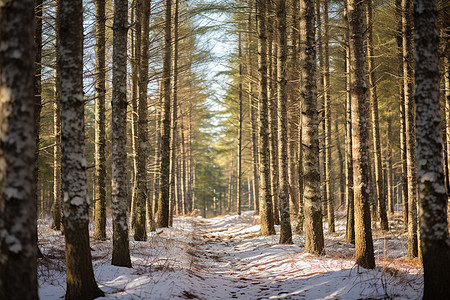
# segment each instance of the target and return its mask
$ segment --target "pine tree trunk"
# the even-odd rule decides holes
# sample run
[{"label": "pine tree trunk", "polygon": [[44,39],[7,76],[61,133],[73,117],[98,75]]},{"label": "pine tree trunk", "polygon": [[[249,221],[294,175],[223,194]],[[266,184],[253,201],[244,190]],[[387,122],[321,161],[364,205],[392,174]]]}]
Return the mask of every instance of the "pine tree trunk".
[{"label": "pine tree trunk", "polygon": [[442,156],[442,140],[440,111],[439,84],[440,79],[439,66],[439,37],[437,27],[437,1],[414,0],[415,56],[415,87],[416,121],[417,161],[418,184],[420,225],[420,236],[424,270],[424,290],[423,299],[450,299],[450,267],[450,247],[448,231],[448,202],[445,185]]},{"label": "pine tree trunk", "polygon": [[278,75],[277,60],[278,53],[277,36],[274,32],[277,21],[274,15],[275,13],[273,1],[268,1],[267,4],[268,13],[267,18],[268,22],[267,25],[268,65],[268,88],[269,110],[270,149],[270,163],[271,185],[272,204],[274,224],[276,225],[280,225],[278,196],[279,197],[280,178],[279,169],[278,137],[278,127],[279,123],[278,116],[277,87],[277,79]]},{"label": "pine tree trunk", "polygon": [[403,216],[404,230],[407,231],[408,217],[408,191],[407,168],[406,134],[405,125],[405,100],[403,83],[404,79],[403,68],[403,53],[402,46],[403,42],[402,25],[402,0],[396,0],[395,4],[398,21],[397,32],[399,33],[396,35],[398,54],[398,60],[399,64],[398,71],[398,75],[401,81],[399,85],[400,95],[400,141],[401,161],[402,167],[401,180],[402,190],[402,206]]},{"label": "pine tree trunk", "polygon": [[300,92],[301,101],[303,101],[302,110],[302,126],[303,132],[302,136],[303,140],[304,160],[304,219],[305,241],[305,252],[317,254],[324,254],[324,243],[322,219],[320,180],[319,151],[318,124],[319,124],[317,106],[316,63],[316,53],[314,45],[315,39],[314,9],[315,5],[314,0],[300,0],[300,69],[302,81]]},{"label": "pine tree trunk", "polygon": [[172,5],[171,0],[166,0],[165,7],[165,24],[164,28],[165,34],[163,60],[163,96],[162,115],[161,148],[160,181],[160,192],[158,202],[158,206],[157,227],[160,228],[169,226],[170,182],[170,147],[171,125],[171,74],[172,40],[171,19]]},{"label": "pine tree trunk", "polygon": [[36,196],[34,176],[36,143],[35,130],[35,100],[33,96],[34,87],[35,57],[33,36],[34,32],[34,11],[35,3],[31,0],[0,3],[0,70],[0,162],[1,166],[0,179],[0,299],[38,299],[37,269]]},{"label": "pine tree trunk", "polygon": [[354,190],[353,167],[353,152],[352,129],[351,108],[350,85],[351,81],[350,64],[350,46],[349,48],[350,38],[347,7],[345,9],[344,17],[346,25],[346,29],[345,33],[347,44],[345,56],[346,76],[346,131],[345,147],[346,171],[346,194],[347,216],[346,231],[345,240],[347,244],[355,244],[355,221],[354,198]]},{"label": "pine tree trunk", "polygon": [[150,8],[150,2],[146,0],[142,0],[140,7],[141,11],[140,16],[141,30],[139,82],[138,115],[138,126],[137,130],[138,138],[136,146],[136,158],[137,162],[136,183],[136,187],[134,200],[135,202],[135,216],[134,239],[137,241],[145,241],[147,238],[147,226],[146,213],[147,199],[149,195],[147,181],[148,180],[147,171],[148,141],[148,117],[147,90],[148,80],[149,52],[149,30]]},{"label": "pine tree trunk", "polygon": [[259,95],[260,107],[259,114],[260,156],[260,206],[261,228],[261,235],[271,235],[275,234],[272,199],[270,190],[271,184],[269,153],[269,105],[269,101],[267,93],[267,83],[268,79],[267,68],[267,41],[266,30],[267,8],[267,0],[257,0],[257,23],[258,45],[258,57],[259,79],[259,84],[260,90]]},{"label": "pine tree trunk", "polygon": [[416,163],[415,126],[415,110],[413,88],[413,50],[412,29],[411,0],[402,0],[402,24],[403,46],[403,82],[405,102],[405,119],[406,141],[407,168],[408,190],[408,257],[411,258],[417,257],[418,253],[417,226],[417,178]]},{"label": "pine tree trunk", "polygon": [[[304,166],[303,161],[304,163],[303,146],[303,129],[301,113],[304,110],[302,109],[303,105],[300,100],[299,107],[300,117],[298,127],[299,132],[298,137],[299,135],[298,141],[299,139],[298,148],[298,183],[299,197],[297,221],[297,224],[295,228],[295,234],[302,234],[304,231]],[[300,81],[300,86],[302,86],[304,82]]]},{"label": "pine tree trunk", "polygon": [[96,56],[95,89],[95,172],[94,179],[95,185],[94,214],[94,238],[101,240],[106,240],[106,181],[105,134],[105,97],[106,89],[105,50],[105,24],[106,20],[105,11],[105,0],[96,0],[96,41],[95,52]]},{"label": "pine tree trunk", "polygon": [[138,141],[138,134],[139,130],[138,125],[138,118],[139,114],[138,110],[139,90],[139,77],[141,62],[142,24],[141,25],[142,17],[142,8],[143,0],[133,0],[133,13],[132,17],[134,17],[134,31],[135,33],[134,44],[132,48],[133,55],[132,76],[132,97],[131,101],[132,105],[131,110],[131,132],[133,171],[132,177],[133,179],[133,184],[131,188],[131,204],[130,219],[131,229],[134,230],[136,222],[135,216],[136,208],[137,187],[138,157],[137,153]]},{"label": "pine tree trunk", "polygon": [[178,137],[178,99],[178,0],[173,0],[175,5],[172,8],[172,15],[173,21],[171,25],[172,29],[173,44],[172,61],[172,79],[171,84],[172,102],[171,107],[172,111],[171,122],[172,122],[170,146],[170,186],[169,219],[169,226],[172,226],[173,222],[173,216],[177,200],[176,185],[177,161],[178,141],[177,137]]},{"label": "pine tree trunk", "polygon": [[367,34],[367,59],[369,94],[369,98],[371,109],[372,133],[374,152],[374,160],[376,185],[379,207],[380,225],[382,230],[388,231],[389,227],[386,210],[386,192],[384,184],[383,175],[381,151],[380,133],[378,111],[377,81],[374,49],[373,38],[373,0],[367,0],[366,22],[368,27]]},{"label": "pine tree trunk", "polygon": [[55,78],[53,110],[53,131],[55,143],[53,149],[53,204],[52,211],[53,221],[51,227],[56,230],[61,230],[62,221],[61,196],[61,130],[61,112],[60,103],[61,99],[60,86],[60,72],[58,64],[60,57],[59,58],[60,30],[59,26],[60,12],[60,4],[58,2],[55,8],[55,18],[56,22],[55,31],[55,39],[56,55],[55,60],[57,63],[54,70]]},{"label": "pine tree trunk", "polygon": [[325,127],[324,134],[325,136],[324,141],[325,175],[324,173],[326,195],[328,227],[329,232],[335,232],[334,202],[333,192],[332,188],[333,184],[332,179],[333,178],[331,156],[332,151],[331,138],[331,122],[330,93],[331,93],[330,89],[329,58],[329,38],[328,34],[329,30],[328,15],[328,2],[323,0],[324,30],[322,40],[324,53],[323,51],[324,67],[323,71],[324,101],[324,117]]},{"label": "pine tree trunk", "polygon": [[36,200],[39,205],[38,197],[39,189],[38,187],[39,175],[38,162],[39,156],[40,134],[40,117],[42,106],[42,46],[43,48],[42,39],[42,29],[43,21],[42,23],[43,7],[43,0],[34,0],[35,20],[34,44],[35,46],[35,64],[34,87],[34,122],[35,142],[36,146],[35,157],[34,182],[36,195]]},{"label": "pine tree trunk", "polygon": [[278,0],[276,9],[278,33],[278,46],[279,50],[277,59],[278,75],[278,89],[277,93],[278,99],[279,116],[280,116],[278,132],[278,143],[280,158],[279,168],[280,180],[279,198],[280,212],[280,244],[292,244],[292,232],[290,220],[289,189],[289,168],[288,145],[288,128],[287,105],[287,57],[288,53],[287,44],[286,19],[286,0]]},{"label": "pine tree trunk", "polygon": [[394,212],[395,193],[394,192],[394,173],[392,159],[392,148],[391,144],[392,136],[391,137],[392,129],[392,121],[391,117],[388,117],[387,124],[387,144],[386,148],[387,154],[387,173],[388,181],[387,179],[388,185],[388,212],[391,214],[395,213]]},{"label": "pine tree trunk", "polygon": [[350,39],[350,63],[351,83],[350,88],[352,119],[353,165],[355,206],[355,253],[356,263],[361,266],[368,269],[373,269],[375,265],[371,227],[370,206],[369,190],[370,186],[369,169],[370,167],[368,159],[369,158],[367,121],[365,115],[367,110],[365,77],[364,70],[363,22],[363,6],[361,2],[357,0],[350,0],[347,4],[348,12]]},{"label": "pine tree trunk", "polygon": [[341,141],[339,135],[339,125],[337,117],[334,121],[334,124],[336,136],[336,148],[338,156],[339,174],[338,179],[339,177],[339,206],[341,207],[344,205],[345,201],[345,174],[344,163],[344,159],[341,148]]},{"label": "pine tree trunk", "polygon": [[86,170],[84,121],[84,106],[82,76],[83,72],[83,9],[81,0],[60,0],[60,45],[59,50],[60,58],[59,62],[60,76],[61,102],[61,167],[62,189],[64,196],[64,227],[65,239],[67,284],[66,299],[92,299],[104,295],[95,282],[91,259],[88,228],[89,224],[89,207]]},{"label": "pine tree trunk", "polygon": [[238,35],[238,48],[239,70],[239,83],[238,87],[239,115],[239,120],[238,143],[238,162],[237,191],[238,189],[237,196],[237,215],[241,215],[242,190],[241,188],[242,182],[242,147],[243,113],[243,90],[242,85],[243,77],[242,79],[243,74],[241,42],[241,33],[239,30]]},{"label": "pine tree trunk", "polygon": [[249,0],[248,3],[249,9],[247,41],[246,47],[247,53],[247,64],[248,86],[248,91],[250,111],[251,132],[252,152],[252,159],[253,181],[253,191],[254,209],[255,215],[259,215],[259,199],[260,195],[259,184],[259,174],[258,170],[259,162],[258,150],[259,146],[258,133],[258,105],[257,100],[254,94],[254,85],[253,81],[254,73],[254,67],[252,58],[252,54],[250,47],[251,33],[253,29],[252,24],[252,14],[253,4],[251,0]]},{"label": "pine tree trunk", "polygon": [[126,143],[126,121],[127,109],[126,86],[126,70],[127,64],[126,50],[127,48],[128,0],[114,0],[114,7],[113,44],[113,65],[114,65],[112,77],[113,81],[112,94],[112,151],[111,155],[112,165],[112,198],[111,202],[113,222],[113,241],[112,264],[118,266],[131,267],[131,263],[129,249],[127,210],[127,181],[126,164],[127,160]]}]

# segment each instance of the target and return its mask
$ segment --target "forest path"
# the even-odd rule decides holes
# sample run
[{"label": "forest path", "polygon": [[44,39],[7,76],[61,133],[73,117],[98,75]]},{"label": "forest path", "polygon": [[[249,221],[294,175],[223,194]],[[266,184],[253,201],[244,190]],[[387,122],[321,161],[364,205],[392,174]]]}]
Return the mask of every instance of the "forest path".
[{"label": "forest path", "polygon": [[298,292],[300,287],[297,282],[295,289],[292,284],[293,280],[298,281],[298,274],[299,270],[294,261],[294,257],[303,251],[299,245],[278,245],[278,236],[259,237],[259,225],[254,225],[254,217],[250,214],[245,214],[241,216],[236,216],[232,219],[226,217],[219,218],[194,220],[194,233],[192,238],[196,241],[191,254],[193,258],[194,273],[202,283],[202,288],[191,292],[192,299],[281,299],[305,299]]}]

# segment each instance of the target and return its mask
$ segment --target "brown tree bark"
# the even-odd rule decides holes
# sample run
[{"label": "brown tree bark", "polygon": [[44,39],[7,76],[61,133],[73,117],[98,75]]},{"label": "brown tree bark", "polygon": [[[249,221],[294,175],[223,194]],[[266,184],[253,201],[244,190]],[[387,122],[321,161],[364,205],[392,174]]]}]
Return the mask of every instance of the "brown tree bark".
[{"label": "brown tree bark", "polygon": [[83,69],[83,9],[81,0],[60,0],[60,45],[59,50],[60,58],[59,62],[60,76],[61,102],[61,167],[62,189],[64,196],[64,224],[67,284],[66,299],[92,299],[104,295],[95,282],[90,251],[88,225],[89,227],[89,204],[87,190],[86,165],[85,152],[84,112],[83,85],[82,81]]},{"label": "brown tree bark", "polygon": [[165,21],[164,30],[165,34],[164,41],[163,66],[163,95],[162,114],[161,149],[160,178],[160,192],[158,202],[157,228],[169,227],[170,179],[170,147],[171,125],[171,73],[172,37],[171,22],[172,0],[166,0],[165,5]]},{"label": "brown tree bark", "polygon": [[376,184],[376,188],[378,199],[378,204],[380,223],[381,229],[387,231],[389,230],[386,208],[386,190],[384,185],[383,174],[381,149],[380,134],[380,130],[378,110],[377,79],[374,48],[373,35],[373,24],[374,20],[373,15],[373,0],[366,0],[367,8],[366,12],[367,34],[367,64],[368,74],[369,96],[369,101],[371,108],[372,134],[374,153],[374,167]]},{"label": "brown tree bark", "polygon": [[94,184],[95,188],[94,211],[94,238],[101,240],[106,240],[106,164],[105,149],[106,145],[105,136],[105,96],[106,92],[105,47],[105,24],[106,20],[105,11],[105,0],[96,0],[96,40],[95,53],[96,57],[95,84],[95,163]]},{"label": "brown tree bark", "polygon": [[300,0],[300,68],[302,83],[300,90],[300,95],[302,103],[302,110],[303,148],[304,152],[303,156],[304,162],[304,219],[305,241],[305,252],[317,254],[321,255],[325,253],[324,248],[324,243],[322,219],[320,183],[319,149],[318,126],[317,96],[316,69],[316,53],[314,45],[315,39],[314,9],[315,7],[314,0]]},{"label": "brown tree bark", "polygon": [[367,120],[365,119],[367,109],[364,64],[363,27],[363,3],[357,0],[349,0],[347,3],[349,26],[350,46],[350,72],[351,74],[350,87],[352,122],[353,164],[355,207],[355,255],[356,263],[364,268],[371,269],[375,267],[371,226],[370,207],[370,194],[369,161]]},{"label": "brown tree bark", "polygon": [[270,189],[271,185],[269,153],[269,121],[268,117],[269,107],[268,108],[269,101],[267,93],[267,80],[268,76],[267,71],[267,41],[266,30],[267,8],[267,0],[257,0],[256,6],[257,8],[257,23],[258,45],[258,57],[259,79],[259,84],[260,90],[259,94],[260,108],[259,114],[260,156],[260,206],[261,228],[261,235],[271,235],[275,234],[273,215],[272,200]]},{"label": "brown tree bark", "polygon": [[277,59],[278,74],[277,83],[278,81],[277,90],[279,113],[280,116],[278,132],[278,143],[280,158],[279,168],[280,180],[279,198],[280,212],[280,244],[292,244],[292,232],[290,220],[289,193],[289,168],[288,145],[288,137],[287,96],[287,57],[288,53],[287,44],[286,19],[286,0],[278,0],[276,8],[278,36],[278,45],[279,51]]},{"label": "brown tree bark", "polygon": [[111,155],[112,165],[112,196],[111,203],[112,211],[113,233],[112,265],[128,267],[131,267],[129,247],[129,236],[127,212],[127,175],[126,171],[127,159],[126,144],[127,104],[126,89],[127,63],[126,50],[127,48],[128,0],[114,0],[113,48],[113,63],[114,65],[112,77],[113,81],[112,92],[112,151]]},{"label": "brown tree bark", "polygon": [[408,257],[411,258],[417,257],[418,253],[417,222],[417,182],[415,132],[415,110],[413,84],[414,71],[413,68],[413,52],[412,19],[412,5],[411,0],[402,0],[402,10],[403,64],[403,83],[405,107],[405,120],[406,142],[407,171],[408,189]]}]

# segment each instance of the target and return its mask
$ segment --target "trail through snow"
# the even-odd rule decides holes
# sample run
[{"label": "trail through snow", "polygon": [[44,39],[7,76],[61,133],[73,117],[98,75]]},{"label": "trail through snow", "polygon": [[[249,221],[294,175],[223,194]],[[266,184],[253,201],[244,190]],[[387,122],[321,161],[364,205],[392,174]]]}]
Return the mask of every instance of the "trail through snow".
[{"label": "trail through snow", "polygon": [[[91,241],[94,269],[97,281],[106,294],[106,299],[316,299],[421,299],[423,284],[422,268],[403,260],[404,235],[392,235],[375,238],[377,269],[367,270],[355,266],[352,256],[354,251],[353,246],[344,244],[341,232],[326,235],[326,256],[317,257],[303,252],[303,236],[294,235],[294,245],[278,245],[278,236],[260,237],[258,219],[248,212],[240,216],[234,215],[209,219],[190,217],[175,218],[173,228],[160,230],[156,233],[151,233],[147,242],[130,242],[133,269],[110,266],[112,241]],[[47,222],[40,221],[40,244],[47,259],[41,261],[39,267],[40,299],[63,299],[65,288],[63,237],[48,228]]]}]

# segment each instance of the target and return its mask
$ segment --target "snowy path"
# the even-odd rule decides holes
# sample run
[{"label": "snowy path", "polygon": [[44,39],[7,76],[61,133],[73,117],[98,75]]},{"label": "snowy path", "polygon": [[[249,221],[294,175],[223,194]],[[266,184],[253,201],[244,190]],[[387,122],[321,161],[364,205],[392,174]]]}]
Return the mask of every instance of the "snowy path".
[{"label": "snowy path", "polygon": [[[318,257],[303,252],[304,238],[295,234],[293,245],[278,245],[278,235],[260,238],[258,220],[248,212],[241,216],[234,215],[208,219],[197,217],[182,217],[174,219],[174,227],[163,229],[151,234],[146,242],[130,241],[130,250],[133,268],[123,268],[110,265],[112,248],[110,222],[107,242],[91,240],[94,273],[99,286],[106,294],[105,299],[143,299],[166,300],[179,299],[222,300],[235,299],[251,300],[262,299],[379,299],[417,299],[421,297],[423,282],[420,267],[405,262],[401,259],[405,237],[401,234],[375,238],[375,247],[377,255],[377,268],[370,271],[358,268],[353,261],[353,247],[343,243],[342,232],[325,235],[326,256]],[[47,258],[39,263],[40,299],[63,299],[65,290],[64,237],[51,229],[49,220],[40,220],[39,231],[40,246]],[[343,226],[337,222],[338,228]]]},{"label": "snowy path", "polygon": [[[389,296],[397,298],[414,299],[420,296],[413,284],[417,278],[409,274],[397,277],[390,275],[386,268],[380,268],[370,271],[359,269],[354,264],[353,259],[340,259],[333,256],[317,257],[303,253],[303,239],[297,236],[294,237],[294,245],[278,245],[278,236],[266,237],[258,237],[259,225],[251,225],[253,218],[249,215],[240,217],[234,216],[233,220],[225,218],[196,220],[198,226],[194,236],[197,240],[196,249],[192,254],[195,258],[195,272],[201,284],[195,290],[190,293],[200,299],[359,299],[364,298],[383,299]],[[351,246],[333,242],[334,252],[340,248],[342,254],[348,252]]]}]

